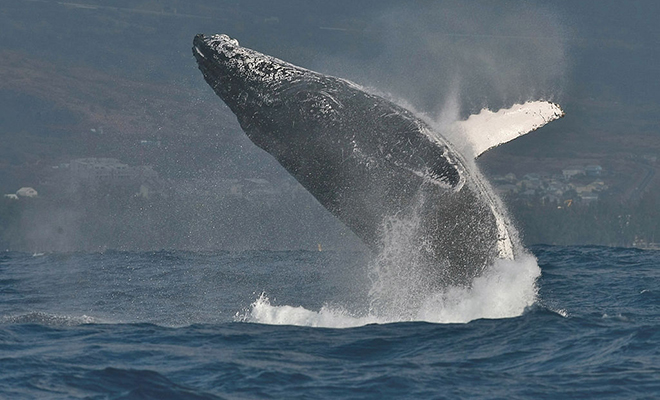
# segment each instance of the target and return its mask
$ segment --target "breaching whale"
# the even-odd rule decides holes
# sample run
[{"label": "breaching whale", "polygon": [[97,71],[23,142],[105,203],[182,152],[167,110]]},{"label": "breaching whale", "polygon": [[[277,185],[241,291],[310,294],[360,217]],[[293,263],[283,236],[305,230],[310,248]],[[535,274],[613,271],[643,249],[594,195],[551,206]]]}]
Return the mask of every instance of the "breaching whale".
[{"label": "breaching whale", "polygon": [[[514,259],[518,248],[502,205],[479,174],[467,168],[467,160],[438,132],[408,110],[347,80],[314,72],[244,47],[227,35],[204,36],[199,34],[193,40],[193,53],[206,81],[236,116],[241,127],[253,142],[271,155],[328,210],[347,226],[372,249],[382,246],[383,235],[395,221],[416,220],[409,239],[418,261],[433,269],[435,285],[467,285],[497,258]],[[484,151],[539,127],[564,114],[557,105],[546,102],[534,102],[516,106],[501,113],[484,112],[456,125],[473,145],[475,158]],[[519,115],[528,116],[521,125]]]}]

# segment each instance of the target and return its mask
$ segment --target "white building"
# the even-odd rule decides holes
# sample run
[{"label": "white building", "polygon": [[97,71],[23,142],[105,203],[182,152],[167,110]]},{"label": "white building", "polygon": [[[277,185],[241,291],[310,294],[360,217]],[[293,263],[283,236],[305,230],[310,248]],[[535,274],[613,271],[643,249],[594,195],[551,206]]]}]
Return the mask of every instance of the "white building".
[{"label": "white building", "polygon": [[38,193],[36,190],[31,187],[21,187],[15,194],[19,197],[28,197],[30,198],[37,197]]},{"label": "white building", "polygon": [[569,167],[565,169],[562,170],[563,177],[567,180],[568,180],[575,176],[582,176],[586,174],[585,169],[582,167],[573,166],[575,167]]},{"label": "white building", "polygon": [[69,163],[68,167],[72,177],[80,181],[84,181],[95,184],[104,183],[120,184],[151,179],[156,179],[158,175],[151,166],[142,166],[132,167],[113,158],[85,158],[73,160]]}]

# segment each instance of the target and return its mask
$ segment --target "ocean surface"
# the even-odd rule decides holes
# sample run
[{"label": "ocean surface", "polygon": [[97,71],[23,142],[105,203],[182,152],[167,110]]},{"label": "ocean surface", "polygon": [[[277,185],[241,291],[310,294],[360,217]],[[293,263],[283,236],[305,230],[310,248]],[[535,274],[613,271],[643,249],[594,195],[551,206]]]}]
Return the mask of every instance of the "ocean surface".
[{"label": "ocean surface", "polygon": [[363,253],[294,251],[286,252],[119,252],[59,254],[0,253],[0,399],[380,399],[384,398],[451,399],[660,398],[660,252],[618,248],[541,246],[530,249],[533,254],[515,263],[497,265],[470,288],[450,288],[430,292],[405,276],[405,269],[383,268]]}]

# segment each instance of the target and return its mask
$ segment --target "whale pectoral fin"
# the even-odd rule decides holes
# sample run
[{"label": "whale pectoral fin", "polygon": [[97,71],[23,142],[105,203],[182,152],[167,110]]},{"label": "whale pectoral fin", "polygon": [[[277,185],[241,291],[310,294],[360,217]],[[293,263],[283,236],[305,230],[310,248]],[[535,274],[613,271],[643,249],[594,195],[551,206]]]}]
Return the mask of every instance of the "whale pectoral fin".
[{"label": "whale pectoral fin", "polygon": [[516,104],[510,108],[495,112],[485,109],[478,114],[471,115],[467,120],[455,122],[451,129],[457,129],[468,141],[474,151],[475,159],[490,149],[513,140],[537,129],[552,121],[563,117],[564,113],[559,105],[545,101],[531,101],[523,104]]}]

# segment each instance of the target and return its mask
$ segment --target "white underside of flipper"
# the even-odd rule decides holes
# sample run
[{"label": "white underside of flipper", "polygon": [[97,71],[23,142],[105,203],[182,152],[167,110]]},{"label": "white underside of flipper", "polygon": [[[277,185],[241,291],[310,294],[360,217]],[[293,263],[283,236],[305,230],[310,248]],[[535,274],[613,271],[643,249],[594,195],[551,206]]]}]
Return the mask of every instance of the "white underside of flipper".
[{"label": "white underside of flipper", "polygon": [[552,121],[564,116],[564,112],[557,104],[545,101],[532,101],[522,104],[516,104],[510,108],[494,112],[485,108],[478,114],[471,115],[467,120],[455,122],[451,128],[464,138],[472,149],[475,158],[492,148],[508,142],[537,129]]},{"label": "white underside of flipper", "polygon": [[[446,132],[465,157],[474,157],[475,159],[488,150],[513,140],[564,116],[564,112],[559,105],[546,101],[531,101],[521,104],[516,104],[507,109],[502,109],[495,112],[485,109],[465,120],[452,123]],[[480,175],[479,171],[472,171],[480,176],[474,178],[474,183],[485,198],[495,217],[498,234],[497,244],[498,258],[503,259],[514,259],[515,253],[512,235],[505,209],[501,201],[495,194],[490,186]]]}]

